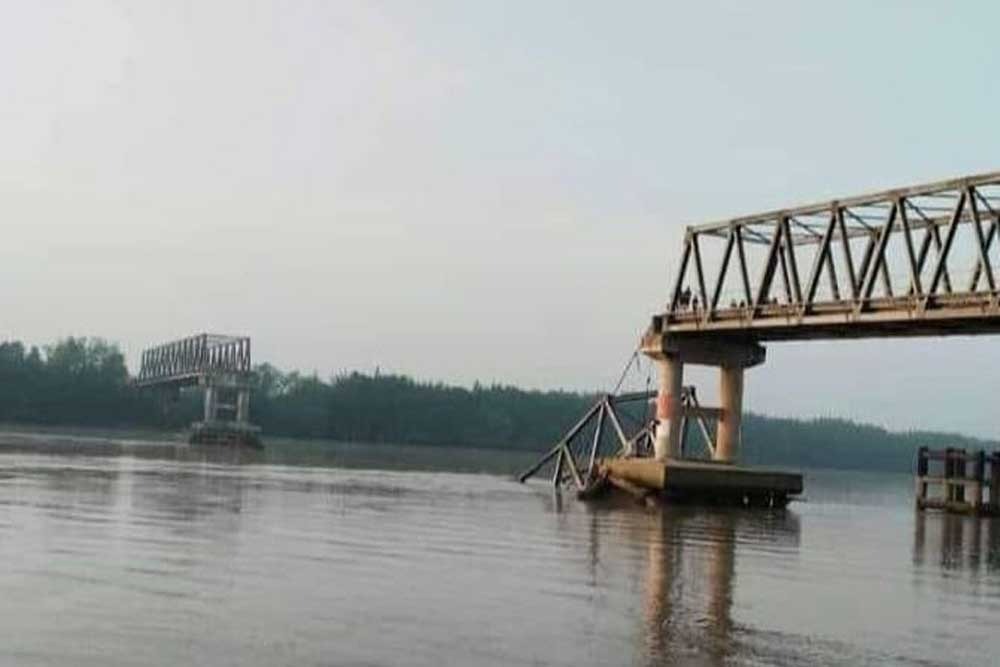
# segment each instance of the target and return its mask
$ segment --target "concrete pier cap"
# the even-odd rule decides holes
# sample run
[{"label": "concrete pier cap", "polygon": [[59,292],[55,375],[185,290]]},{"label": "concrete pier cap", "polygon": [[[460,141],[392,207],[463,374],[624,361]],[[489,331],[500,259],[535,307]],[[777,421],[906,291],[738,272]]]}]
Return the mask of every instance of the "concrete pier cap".
[{"label": "concrete pier cap", "polygon": [[672,458],[680,458],[682,454],[680,450],[683,409],[681,404],[684,364],[714,366],[720,369],[720,415],[713,455],[713,459],[722,462],[734,462],[738,456],[742,407],[744,369],[763,364],[767,350],[756,341],[750,339],[695,335],[674,336],[651,329],[644,336],[639,349],[658,364],[658,388],[656,408],[657,424],[654,442],[654,458],[662,461]]},{"label": "concrete pier cap", "polygon": [[643,336],[640,348],[643,354],[657,361],[670,357],[678,358],[683,363],[721,367],[748,368],[762,364],[766,357],[766,349],[755,340],[714,336],[672,336],[667,333],[659,333],[651,330]]}]

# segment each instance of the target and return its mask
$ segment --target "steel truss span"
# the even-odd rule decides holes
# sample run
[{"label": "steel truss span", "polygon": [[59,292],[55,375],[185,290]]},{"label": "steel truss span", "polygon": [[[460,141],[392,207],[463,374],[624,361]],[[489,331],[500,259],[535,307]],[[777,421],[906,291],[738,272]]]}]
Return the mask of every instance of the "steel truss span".
[{"label": "steel truss span", "polygon": [[203,333],[148,349],[142,353],[140,372],[137,381],[138,386],[195,384],[203,377],[222,374],[245,375],[251,371],[251,356],[250,339],[246,337]]},{"label": "steel truss span", "polygon": [[1000,333],[1000,171],[986,174],[787,209],[688,228],[673,288],[665,312],[654,317],[650,334],[674,336],[717,334],[721,338],[763,340]]}]

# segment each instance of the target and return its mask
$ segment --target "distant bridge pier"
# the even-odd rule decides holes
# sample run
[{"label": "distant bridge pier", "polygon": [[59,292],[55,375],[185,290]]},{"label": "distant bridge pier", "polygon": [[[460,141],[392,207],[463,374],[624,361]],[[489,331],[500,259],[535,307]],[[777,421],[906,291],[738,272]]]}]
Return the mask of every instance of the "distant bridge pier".
[{"label": "distant bridge pier", "polygon": [[218,406],[217,388],[213,386],[206,386],[204,390],[204,422],[209,422],[217,420]]},{"label": "distant bridge pier", "polygon": [[245,378],[229,376],[207,376],[204,381],[204,423],[227,421],[234,421],[240,423],[245,423],[249,421],[250,388]]},{"label": "distant bridge pier", "polygon": [[241,423],[247,423],[249,419],[250,390],[249,387],[242,387],[237,390],[237,409],[236,420]]},{"label": "distant bridge pier", "polygon": [[683,454],[683,442],[688,412],[681,403],[684,367],[688,364],[719,367],[720,404],[718,408],[698,408],[702,412],[717,418],[717,428],[710,458],[720,462],[734,462],[738,459],[745,369],[763,363],[766,349],[752,340],[723,340],[707,341],[674,338],[652,330],[643,340],[641,351],[656,362],[658,369],[657,418],[653,458],[659,461],[682,458]]}]

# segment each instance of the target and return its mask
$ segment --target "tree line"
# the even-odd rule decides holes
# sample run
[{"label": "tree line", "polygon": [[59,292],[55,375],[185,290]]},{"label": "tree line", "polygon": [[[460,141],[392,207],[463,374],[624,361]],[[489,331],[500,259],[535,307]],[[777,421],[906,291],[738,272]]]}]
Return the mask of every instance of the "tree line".
[{"label": "tree line", "polygon": [[[468,388],[415,380],[396,374],[343,373],[327,380],[262,364],[254,367],[251,418],[270,435],[362,442],[502,448],[540,451],[555,442],[594,401],[597,395],[562,391],[529,391],[498,384]],[[100,339],[70,337],[46,347],[27,347],[21,342],[0,343],[0,422],[45,425],[180,429],[201,417],[201,396],[197,390],[185,391],[174,401],[153,390],[135,389],[119,347]],[[761,464],[909,471],[915,451],[919,446],[989,448],[995,444],[959,435],[931,432],[894,433],[878,427],[832,418],[804,420],[746,414],[743,423],[744,461]]]}]

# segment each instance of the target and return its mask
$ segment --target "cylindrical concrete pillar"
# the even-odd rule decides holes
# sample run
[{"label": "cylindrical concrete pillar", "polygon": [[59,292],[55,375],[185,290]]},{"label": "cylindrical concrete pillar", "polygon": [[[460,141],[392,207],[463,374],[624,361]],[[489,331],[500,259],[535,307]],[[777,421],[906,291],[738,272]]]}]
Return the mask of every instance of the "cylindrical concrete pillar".
[{"label": "cylindrical concrete pillar", "polygon": [[658,421],[654,444],[654,458],[660,461],[680,456],[681,399],[683,376],[683,363],[679,358],[666,356],[657,360],[659,379],[656,416]]},{"label": "cylindrical concrete pillar", "polygon": [[207,386],[204,393],[204,422],[211,422],[216,420],[217,404],[217,391],[215,387]]},{"label": "cylindrical concrete pillar", "polygon": [[237,407],[236,422],[245,423],[249,421],[249,413],[250,393],[249,389],[244,388],[239,390],[237,396]]},{"label": "cylindrical concrete pillar", "polygon": [[721,414],[718,424],[715,451],[712,459],[727,462],[733,462],[737,459],[739,452],[744,374],[744,369],[740,367],[721,366],[720,371],[720,402]]}]

